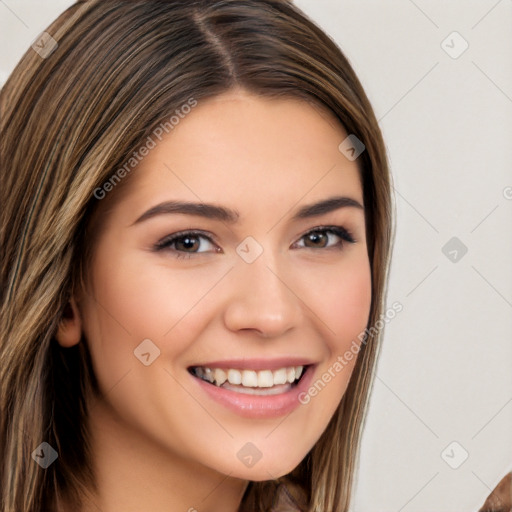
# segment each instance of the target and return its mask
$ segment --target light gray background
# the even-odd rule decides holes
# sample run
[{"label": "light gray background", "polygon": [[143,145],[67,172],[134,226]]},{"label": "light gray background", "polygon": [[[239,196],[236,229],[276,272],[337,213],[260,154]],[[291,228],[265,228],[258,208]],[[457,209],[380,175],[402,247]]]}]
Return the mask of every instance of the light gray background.
[{"label": "light gray background", "polygon": [[[371,100],[385,136],[394,179],[397,227],[387,306],[398,300],[405,308],[387,325],[364,438],[352,512],[447,512],[476,511],[501,478],[512,469],[512,164],[512,0],[387,0],[300,0],[296,2],[334,38],[352,63]],[[66,7],[73,3],[68,0],[0,0],[1,36],[0,80],[2,84],[26,49],[43,29]],[[464,256],[459,249],[448,258],[441,249],[454,236],[468,248]],[[445,460],[456,466],[465,450],[469,457],[455,470]],[[456,57],[467,41],[469,48]],[[459,445],[445,450],[455,440]]]}]

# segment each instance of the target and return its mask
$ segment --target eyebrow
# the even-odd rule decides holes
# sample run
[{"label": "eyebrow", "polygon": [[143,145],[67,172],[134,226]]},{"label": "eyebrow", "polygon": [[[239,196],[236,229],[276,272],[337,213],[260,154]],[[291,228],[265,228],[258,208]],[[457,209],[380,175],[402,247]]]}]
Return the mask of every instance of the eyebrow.
[{"label": "eyebrow", "polygon": [[[132,225],[139,223],[159,215],[168,214],[182,214],[202,217],[210,219],[217,220],[230,224],[236,223],[240,217],[240,213],[236,210],[220,206],[214,204],[177,201],[170,200],[159,204],[151,208],[142,214]],[[344,196],[336,196],[315,203],[303,206],[295,213],[291,220],[294,221],[320,216],[342,208],[351,207],[364,210],[363,205],[355,199]]]}]

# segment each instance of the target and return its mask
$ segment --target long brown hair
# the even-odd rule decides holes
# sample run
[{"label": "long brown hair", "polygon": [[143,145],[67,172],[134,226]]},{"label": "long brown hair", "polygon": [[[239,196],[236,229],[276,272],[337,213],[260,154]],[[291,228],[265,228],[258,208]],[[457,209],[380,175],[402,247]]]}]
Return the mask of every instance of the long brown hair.
[{"label": "long brown hair", "polygon": [[[2,118],[0,128],[2,214],[0,225],[1,268],[0,469],[2,512],[33,512],[53,509],[64,495],[79,509],[81,492],[95,487],[86,421],[88,398],[97,388],[85,339],[74,348],[62,349],[53,338],[72,291],[82,283],[95,229],[90,222],[100,203],[94,192],[108,180],[157,125],[193,98],[198,102],[237,87],[268,97],[296,97],[325,106],[339,119],[348,133],[356,135],[367,147],[358,159],[363,187],[369,257],[372,277],[372,301],[368,327],[378,322],[383,306],[392,238],[391,187],[384,143],[373,110],[349,62],[331,39],[288,0],[94,0],[75,3],[47,29],[45,52],[28,49],[1,92]],[[241,505],[262,512],[267,510],[278,482],[294,484],[304,490],[311,512],[344,512],[348,510],[363,424],[378,351],[378,332],[366,333],[348,388],[337,410],[318,442],[294,471],[277,481],[250,483]],[[45,440],[59,453],[58,461],[44,470],[32,461],[31,453]]]}]

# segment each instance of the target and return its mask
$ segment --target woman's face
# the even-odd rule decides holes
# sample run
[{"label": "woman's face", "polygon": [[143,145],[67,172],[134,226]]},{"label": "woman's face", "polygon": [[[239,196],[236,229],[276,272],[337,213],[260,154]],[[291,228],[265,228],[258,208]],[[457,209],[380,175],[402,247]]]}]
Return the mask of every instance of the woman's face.
[{"label": "woman's face", "polygon": [[328,113],[295,99],[265,99],[238,91],[200,102],[160,141],[153,135],[156,144],[140,162],[102,224],[92,260],[90,289],[83,292],[78,302],[84,332],[90,348],[94,370],[110,414],[120,432],[137,432],[164,454],[246,480],[267,480],[287,473],[296,467],[322,434],[344,394],[356,359],[344,356],[367,325],[371,299],[371,279],[365,232],[363,195],[357,165],[337,148],[348,135]]}]

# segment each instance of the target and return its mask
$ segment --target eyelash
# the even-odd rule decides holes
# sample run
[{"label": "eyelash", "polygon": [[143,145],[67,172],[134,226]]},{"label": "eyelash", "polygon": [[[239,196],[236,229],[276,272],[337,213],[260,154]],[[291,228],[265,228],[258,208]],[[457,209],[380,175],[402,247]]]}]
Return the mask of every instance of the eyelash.
[{"label": "eyelash", "polygon": [[[170,248],[171,245],[180,240],[189,237],[201,237],[207,239],[210,243],[214,244],[212,238],[202,231],[192,230],[176,233],[165,237],[155,244],[154,249],[155,252],[166,250],[170,250],[177,259],[188,259],[201,252],[189,253]],[[307,232],[298,239],[300,240],[314,233],[329,233],[338,236],[342,241],[331,247],[321,247],[317,249],[335,249],[342,250],[346,243],[357,243],[349,230],[341,226],[318,226]],[[316,249],[309,247],[304,247],[307,249]]]}]

